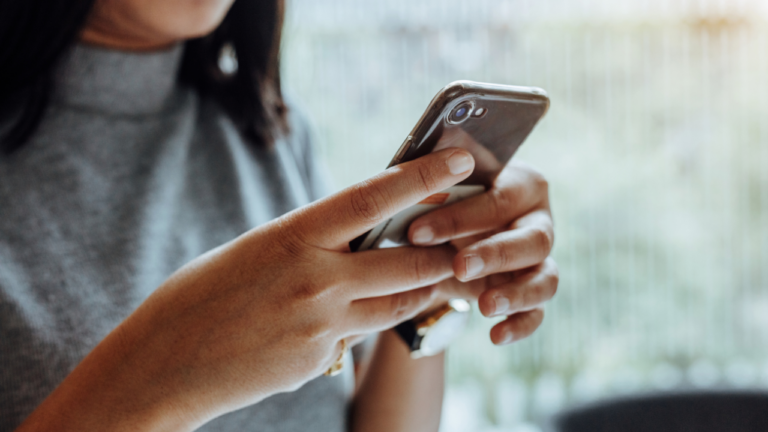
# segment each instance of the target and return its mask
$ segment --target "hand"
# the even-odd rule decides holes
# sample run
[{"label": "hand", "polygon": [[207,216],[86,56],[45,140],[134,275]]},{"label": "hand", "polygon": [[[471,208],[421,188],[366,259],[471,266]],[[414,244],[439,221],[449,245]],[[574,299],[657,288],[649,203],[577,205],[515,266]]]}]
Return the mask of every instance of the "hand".
[{"label": "hand", "polygon": [[[475,164],[469,152],[450,148],[392,168],[375,177],[261,226],[189,263],[173,275],[83,361],[53,395],[46,412],[71,412],[70,420],[85,421],[70,407],[56,402],[77,400],[91,417],[98,411],[112,420],[136,414],[161,418],[167,427],[169,414],[187,427],[196,427],[216,416],[253,404],[275,393],[294,390],[327,370],[338,357],[341,339],[388,329],[415,315],[429,304],[434,294],[433,285],[453,275],[452,262],[456,251],[448,245],[427,248],[415,247],[346,253],[348,242],[403,209],[468,177]],[[99,429],[119,430],[108,421],[98,420]],[[82,422],[72,429],[88,429]],[[134,429],[141,423],[131,418]]]},{"label": "hand", "polygon": [[507,318],[493,327],[490,336],[494,344],[507,344],[527,337],[539,327],[543,319],[542,305],[554,296],[558,283],[558,271],[556,263],[549,256],[554,240],[553,224],[550,210],[547,183],[543,176],[528,165],[513,160],[504,169],[491,189],[483,194],[424,215],[412,223],[409,229],[409,239],[415,245],[436,245],[450,242],[459,251],[453,263],[455,277],[438,285],[438,301],[453,298],[477,299],[481,313],[486,316],[506,316]]}]

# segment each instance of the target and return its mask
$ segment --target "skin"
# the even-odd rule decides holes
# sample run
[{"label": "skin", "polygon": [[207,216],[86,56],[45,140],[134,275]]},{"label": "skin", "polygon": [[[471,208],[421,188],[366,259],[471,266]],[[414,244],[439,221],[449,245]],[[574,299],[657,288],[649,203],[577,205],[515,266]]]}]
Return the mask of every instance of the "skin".
[{"label": "skin", "polygon": [[[18,431],[164,430],[190,431],[216,417],[260,401],[276,393],[295,390],[323,373],[338,357],[341,338],[354,342],[369,333],[382,332],[368,365],[360,370],[352,412],[352,431],[438,431],[443,391],[444,355],[412,360],[399,338],[387,329],[456,297],[477,300],[483,315],[507,317],[491,329],[491,341],[505,345],[533,334],[543,319],[542,305],[556,293],[558,268],[548,256],[554,239],[546,180],[532,168],[516,161],[508,165],[487,193],[422,216],[410,226],[411,247],[349,254],[347,243],[401,210],[470,176],[475,162],[466,150],[449,148],[395,167],[320,201],[295,210],[200,257],[180,269],[93,350],[21,426]],[[86,42],[114,49],[154,50],[212,31],[223,18],[232,0],[101,0],[81,38]]]},{"label": "skin", "polygon": [[183,40],[203,36],[213,31],[225,17],[234,0],[97,0],[93,13],[81,34],[81,40],[88,43],[115,49],[146,51],[162,49]]},{"label": "skin", "polygon": [[[559,280],[558,266],[549,255],[554,243],[554,234],[546,179],[528,164],[513,160],[505,167],[488,192],[427,214],[413,222],[409,229],[409,237],[414,244],[426,246],[441,244],[448,241],[459,251],[452,262],[455,276],[438,285],[439,296],[445,298],[463,298],[477,300],[481,313],[487,317],[505,316],[509,317],[492,328],[490,336],[495,344],[503,345],[528,337],[539,325],[543,319],[542,305],[555,295]],[[467,270],[482,265],[474,274]]]}]

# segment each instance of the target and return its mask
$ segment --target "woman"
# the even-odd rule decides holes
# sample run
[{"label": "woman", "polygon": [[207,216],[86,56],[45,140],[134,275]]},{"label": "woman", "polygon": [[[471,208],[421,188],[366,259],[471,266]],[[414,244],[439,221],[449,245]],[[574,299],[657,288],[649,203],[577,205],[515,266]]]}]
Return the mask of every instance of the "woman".
[{"label": "woman", "polygon": [[[548,256],[554,238],[545,181],[534,171],[520,164],[509,165],[489,193],[424,216],[412,224],[409,236],[415,247],[350,254],[347,243],[390,215],[468,177],[474,165],[469,153],[449,148],[396,168],[321,200],[326,190],[303,120],[281,97],[277,59],[283,6],[280,0],[59,0],[15,0],[0,5],[1,112],[0,215],[0,421],[3,430],[329,430],[437,430],[442,399],[443,355],[413,361],[401,341],[387,328],[436,308],[452,296],[477,299],[485,316],[508,316],[490,331],[495,344],[510,343],[530,335],[542,321],[540,306],[555,294],[558,269]],[[382,331],[367,366],[354,375],[348,366],[339,377],[320,376],[331,367],[344,365],[343,347]],[[217,67],[222,52],[236,51],[238,68]]]}]

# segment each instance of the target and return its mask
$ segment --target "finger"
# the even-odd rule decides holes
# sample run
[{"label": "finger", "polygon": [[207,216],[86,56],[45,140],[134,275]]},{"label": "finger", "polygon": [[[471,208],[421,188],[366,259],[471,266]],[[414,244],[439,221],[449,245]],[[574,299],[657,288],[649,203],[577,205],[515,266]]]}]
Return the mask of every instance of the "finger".
[{"label": "finger", "polygon": [[490,334],[491,341],[497,345],[505,345],[528,337],[540,326],[543,321],[544,313],[540,308],[530,311],[516,314],[497,324],[491,329]]},{"label": "finger", "polygon": [[447,301],[451,299],[464,299],[470,301],[478,301],[481,295],[488,289],[512,282],[520,272],[504,272],[489,275],[483,278],[476,279],[466,282],[459,281],[455,276],[442,281],[436,285],[438,299],[443,299]]},{"label": "finger", "polygon": [[469,301],[476,301],[485,290],[489,288],[488,281],[489,278],[483,278],[466,282],[462,282],[453,277],[451,277],[435,285],[438,292],[437,296],[441,299],[463,299]]},{"label": "finger", "polygon": [[510,282],[495,286],[485,291],[479,296],[478,305],[482,314],[488,317],[503,315],[509,315],[520,312],[528,311],[539,307],[544,303],[552,299],[556,293],[559,281],[559,276],[556,262],[551,258],[547,258],[543,263],[519,274]]},{"label": "finger", "polygon": [[447,188],[467,178],[474,168],[474,160],[469,152],[459,149],[447,149],[442,151],[426,155],[418,159],[395,166],[370,179],[352,186],[340,192],[301,209],[293,215],[300,236],[312,245],[328,248],[336,248],[366,232],[395,214],[421,201],[431,195]]},{"label": "finger", "polygon": [[355,300],[359,299],[384,296],[400,292],[435,284],[453,276],[453,261],[456,251],[448,245],[427,248],[407,247],[365,251],[353,254],[342,254],[341,259],[345,260],[336,268],[348,268],[349,273],[345,275],[343,280],[353,283],[342,288],[349,297]]},{"label": "finger", "polygon": [[522,164],[511,164],[502,174],[494,187],[485,193],[434,211],[422,216],[413,222],[409,228],[409,239],[413,244],[424,245],[439,244],[451,240],[485,232],[505,225],[537,207],[548,209],[548,186],[543,176],[533,169]]},{"label": "finger", "polygon": [[363,299],[353,302],[347,317],[347,327],[351,334],[376,332],[389,329],[415,316],[427,308],[432,303],[436,291],[433,286],[427,287],[380,297]]},{"label": "finger", "polygon": [[466,281],[479,278],[491,274],[518,270],[532,266],[542,262],[550,254],[554,241],[554,231],[551,218],[547,210],[538,210],[519,219],[511,226],[512,230],[499,233],[465,248],[455,256],[453,266],[455,275],[459,280]]}]

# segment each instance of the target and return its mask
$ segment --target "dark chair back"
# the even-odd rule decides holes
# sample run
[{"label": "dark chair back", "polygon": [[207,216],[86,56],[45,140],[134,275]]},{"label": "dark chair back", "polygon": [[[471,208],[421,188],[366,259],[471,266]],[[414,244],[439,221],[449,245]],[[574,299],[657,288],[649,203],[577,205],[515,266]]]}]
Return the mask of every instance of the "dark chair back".
[{"label": "dark chair back", "polygon": [[768,393],[758,392],[713,392],[709,393],[688,393],[645,396],[600,403],[565,412],[555,417],[550,425],[550,430],[554,432],[768,432]]}]

